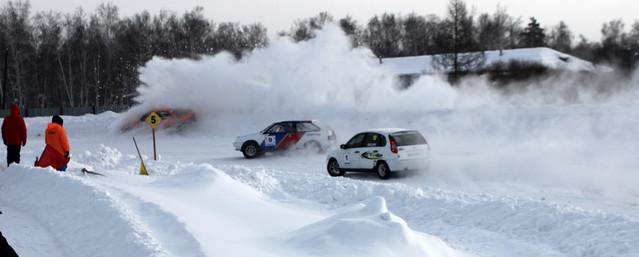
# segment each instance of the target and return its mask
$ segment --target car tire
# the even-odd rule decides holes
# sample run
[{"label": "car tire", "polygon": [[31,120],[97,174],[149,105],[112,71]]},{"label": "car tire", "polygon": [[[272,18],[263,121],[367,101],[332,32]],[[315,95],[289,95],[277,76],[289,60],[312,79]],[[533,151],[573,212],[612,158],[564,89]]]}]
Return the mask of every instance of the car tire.
[{"label": "car tire", "polygon": [[242,152],[245,158],[250,159],[251,159],[255,158],[259,156],[261,152],[257,143],[253,141],[249,141],[249,142],[244,143],[241,149]]},{"label": "car tire", "polygon": [[378,163],[375,168],[375,171],[380,179],[387,179],[390,177],[391,173],[389,166],[384,162],[378,162]]},{"label": "car tire", "polygon": [[332,158],[332,159],[329,160],[327,166],[327,170],[330,176],[334,177],[343,176],[345,173],[345,171],[340,168],[338,163],[337,160]]}]

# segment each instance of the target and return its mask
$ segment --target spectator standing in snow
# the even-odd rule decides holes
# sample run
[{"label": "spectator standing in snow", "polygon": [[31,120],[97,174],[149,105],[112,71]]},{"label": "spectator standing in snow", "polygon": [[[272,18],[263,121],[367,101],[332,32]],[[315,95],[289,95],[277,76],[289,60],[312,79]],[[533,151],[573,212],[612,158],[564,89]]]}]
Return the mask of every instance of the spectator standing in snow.
[{"label": "spectator standing in snow", "polygon": [[1,232],[0,233],[0,256],[7,257],[18,257],[17,253],[14,250],[8,243],[4,236],[3,236]]},{"label": "spectator standing in snow", "polygon": [[24,120],[20,115],[20,110],[17,104],[11,104],[9,115],[3,120],[2,127],[2,135],[4,144],[7,146],[7,167],[12,163],[20,163],[20,156],[21,146],[25,146],[27,139],[27,129]]},{"label": "spectator standing in snow", "polygon": [[45,140],[46,146],[40,158],[36,162],[36,166],[43,167],[48,167],[50,166],[60,171],[65,171],[67,167],[67,164],[70,160],[69,156],[70,152],[70,149],[66,132],[63,126],[63,120],[60,116],[56,115],[52,117],[52,122],[48,124],[45,134]]}]

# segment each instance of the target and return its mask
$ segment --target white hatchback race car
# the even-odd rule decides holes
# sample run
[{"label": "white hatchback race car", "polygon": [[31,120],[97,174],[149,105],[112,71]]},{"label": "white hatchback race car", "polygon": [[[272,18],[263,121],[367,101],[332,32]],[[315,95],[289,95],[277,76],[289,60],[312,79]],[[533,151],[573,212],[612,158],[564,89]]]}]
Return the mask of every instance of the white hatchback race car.
[{"label": "white hatchback race car", "polygon": [[264,153],[292,149],[304,149],[318,153],[328,150],[336,144],[336,136],[333,130],[320,127],[316,121],[303,120],[301,121],[287,121],[277,122],[269,126],[260,132],[238,137],[233,144],[236,150],[242,152],[245,158],[251,159],[259,156]]},{"label": "white hatchback race car", "polygon": [[359,133],[354,136],[345,144],[341,145],[339,149],[334,150],[329,153],[327,157],[327,169],[330,176],[342,176],[347,171],[374,171],[382,179],[387,179],[394,172],[410,170],[422,170],[427,168],[429,164],[430,152],[430,147],[422,135],[417,130],[399,129],[377,129]]}]

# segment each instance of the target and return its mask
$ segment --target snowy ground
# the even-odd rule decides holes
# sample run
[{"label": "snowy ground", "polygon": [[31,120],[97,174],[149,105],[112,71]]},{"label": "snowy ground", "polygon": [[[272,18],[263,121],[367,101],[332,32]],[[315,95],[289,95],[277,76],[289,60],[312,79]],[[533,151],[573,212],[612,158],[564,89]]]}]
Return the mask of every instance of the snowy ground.
[{"label": "snowy ground", "polygon": [[[329,27],[313,40],[296,44],[280,37],[266,47],[237,63],[228,53],[195,61],[154,59],[140,70],[139,106],[124,114],[109,113],[79,117],[64,117],[72,149],[70,172],[63,173],[30,167],[44,147],[42,133],[49,118],[28,118],[29,142],[22,152],[22,163],[0,171],[0,229],[21,256],[352,256],[639,256],[639,108],[639,72],[627,83],[622,80],[607,81],[605,88],[561,77],[524,83],[507,94],[487,88],[484,78],[471,78],[452,88],[440,78],[423,76],[408,91],[395,89],[393,73],[377,65],[369,49],[351,49],[351,41],[336,27]],[[377,127],[406,127],[420,130],[432,145],[431,164],[429,171],[403,174],[382,182],[374,174],[350,174],[336,179],[327,175],[324,154],[288,153],[247,160],[232,148],[233,137],[261,130],[272,121],[291,119],[319,119],[323,125],[333,128],[342,143],[359,130]],[[158,134],[159,161],[151,161],[151,133],[147,127],[121,134],[118,127],[153,107],[166,105],[191,109],[198,115],[198,125],[180,133],[163,131]],[[139,163],[131,137],[136,136],[152,176],[138,176]],[[99,171],[107,176],[82,175],[81,168]]]},{"label": "snowy ground", "polygon": [[[147,178],[135,175],[139,166],[130,136],[136,136],[146,156],[152,155],[150,136],[144,129],[123,135],[111,133],[109,127],[120,115],[104,114],[98,116],[64,117],[71,139],[73,158],[69,172],[64,174],[46,170],[30,168],[29,164],[43,148],[43,140],[37,130],[45,128],[45,118],[27,118],[30,133],[29,143],[23,151],[23,164],[0,172],[0,205],[4,214],[0,215],[0,228],[21,256],[124,256],[246,256],[636,256],[639,252],[634,246],[639,242],[639,203],[635,188],[623,188],[636,183],[636,177],[628,176],[625,182],[608,181],[606,174],[599,174],[600,184],[590,184],[591,179],[571,183],[555,180],[550,171],[538,170],[539,179],[530,179],[525,164],[538,169],[540,164],[523,155],[521,160],[492,160],[499,157],[494,148],[470,151],[477,143],[467,143],[462,152],[455,152],[437,142],[447,136],[431,135],[434,159],[433,167],[426,174],[404,174],[388,181],[379,181],[373,174],[353,174],[343,178],[329,178],[324,169],[324,156],[301,153],[269,155],[257,160],[246,160],[231,148],[232,137],[211,135],[198,128],[184,134],[161,133],[157,136],[161,161],[146,160],[152,175]],[[600,162],[621,167],[636,168],[638,163],[619,157],[626,162],[584,159],[584,164],[591,165]],[[105,173],[105,177],[81,175],[77,172],[82,166]],[[521,170],[510,176],[501,173],[500,166],[515,168],[518,163]],[[501,147],[524,149],[515,142]],[[548,158],[554,166],[561,165],[561,161]],[[448,114],[437,114],[443,120]],[[518,180],[516,174],[527,178]],[[615,182],[617,187],[608,187]]]}]

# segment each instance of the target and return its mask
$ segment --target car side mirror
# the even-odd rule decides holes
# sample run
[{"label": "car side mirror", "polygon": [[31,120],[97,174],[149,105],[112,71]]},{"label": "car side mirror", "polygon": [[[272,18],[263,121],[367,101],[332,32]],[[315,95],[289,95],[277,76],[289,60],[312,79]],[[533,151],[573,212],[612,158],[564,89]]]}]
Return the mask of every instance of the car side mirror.
[{"label": "car side mirror", "polygon": [[344,144],[341,144],[340,147],[341,149],[345,149],[348,147]]}]

